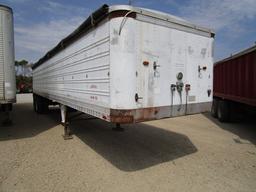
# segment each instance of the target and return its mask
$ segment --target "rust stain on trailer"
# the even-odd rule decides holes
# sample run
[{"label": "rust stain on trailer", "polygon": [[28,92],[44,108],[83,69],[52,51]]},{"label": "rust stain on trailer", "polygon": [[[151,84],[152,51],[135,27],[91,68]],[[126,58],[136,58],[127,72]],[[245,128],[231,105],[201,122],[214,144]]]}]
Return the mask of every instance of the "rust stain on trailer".
[{"label": "rust stain on trailer", "polygon": [[159,110],[158,107],[150,107],[152,108],[148,108],[140,109],[136,110],[136,114],[135,118],[136,122],[140,122],[149,120],[153,120],[156,119],[156,115],[157,115]]},{"label": "rust stain on trailer", "polygon": [[110,121],[114,123],[124,123],[122,124],[129,123],[133,123],[134,121],[133,116],[110,116]]},{"label": "rust stain on trailer", "polygon": [[123,110],[115,109],[111,109],[110,114],[110,121],[114,123],[133,123],[134,121],[132,111],[134,110]]},{"label": "rust stain on trailer", "polygon": [[149,120],[153,120],[157,119],[157,115],[159,111],[159,108],[157,107],[150,107],[152,108],[135,109],[129,110],[125,110],[111,109],[110,121],[114,123],[132,123],[141,122]]}]

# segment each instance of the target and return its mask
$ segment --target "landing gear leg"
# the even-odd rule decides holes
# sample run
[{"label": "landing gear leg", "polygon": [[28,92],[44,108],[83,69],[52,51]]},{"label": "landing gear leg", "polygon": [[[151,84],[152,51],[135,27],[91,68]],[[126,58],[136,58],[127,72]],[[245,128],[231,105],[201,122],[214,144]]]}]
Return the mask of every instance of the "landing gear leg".
[{"label": "landing gear leg", "polygon": [[73,138],[71,134],[70,126],[69,125],[67,112],[67,108],[66,106],[61,104],[60,106],[61,114],[61,124],[63,125],[64,129],[64,134],[63,136],[64,140],[73,139]]},{"label": "landing gear leg", "polygon": [[112,128],[113,131],[117,131],[120,132],[124,131],[124,128],[121,127],[120,123],[116,123],[116,127]]}]

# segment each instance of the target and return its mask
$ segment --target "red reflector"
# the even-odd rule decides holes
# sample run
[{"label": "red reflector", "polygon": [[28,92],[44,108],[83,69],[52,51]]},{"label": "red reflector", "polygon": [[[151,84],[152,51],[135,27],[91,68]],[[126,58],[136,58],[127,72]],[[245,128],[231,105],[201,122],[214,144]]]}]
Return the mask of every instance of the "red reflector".
[{"label": "red reflector", "polygon": [[147,61],[143,61],[143,65],[146,66],[150,65],[149,64],[149,62]]},{"label": "red reflector", "polygon": [[185,87],[186,91],[190,91],[190,84],[186,84]]}]

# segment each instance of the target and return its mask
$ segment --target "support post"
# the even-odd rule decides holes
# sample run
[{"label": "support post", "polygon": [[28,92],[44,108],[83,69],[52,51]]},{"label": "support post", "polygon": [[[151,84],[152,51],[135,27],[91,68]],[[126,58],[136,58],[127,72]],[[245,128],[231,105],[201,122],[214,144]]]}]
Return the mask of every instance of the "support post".
[{"label": "support post", "polygon": [[64,140],[72,139],[74,137],[72,137],[70,128],[68,120],[67,107],[64,105],[60,104],[61,118],[61,124],[63,125],[64,129],[64,134],[63,136]]},{"label": "support post", "polygon": [[124,128],[121,127],[120,123],[116,123],[116,126],[113,128],[112,129],[113,131],[117,131],[120,132],[124,131]]}]

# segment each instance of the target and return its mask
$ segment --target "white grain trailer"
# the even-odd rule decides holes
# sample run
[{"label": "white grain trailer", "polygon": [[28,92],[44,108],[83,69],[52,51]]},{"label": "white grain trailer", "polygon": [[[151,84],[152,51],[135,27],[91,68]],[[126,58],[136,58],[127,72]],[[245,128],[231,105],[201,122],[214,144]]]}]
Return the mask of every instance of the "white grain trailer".
[{"label": "white grain trailer", "polygon": [[16,89],[14,59],[14,44],[13,21],[13,15],[12,10],[11,8],[4,5],[0,5],[0,103],[1,111],[5,112],[5,117],[4,122],[5,124],[9,124],[11,122],[9,117],[9,113],[12,109],[12,104],[16,102]]},{"label": "white grain trailer", "polygon": [[35,112],[42,113],[48,110],[49,100],[55,101],[61,104],[61,109],[64,118],[66,106],[107,121],[116,123],[118,128],[121,123],[132,123],[204,112],[210,110],[212,98],[213,75],[213,48],[214,34],[211,30],[197,26],[175,16],[147,9],[123,5],[110,6],[104,5],[94,13],[71,34],[64,39],[33,66],[33,87]]}]

